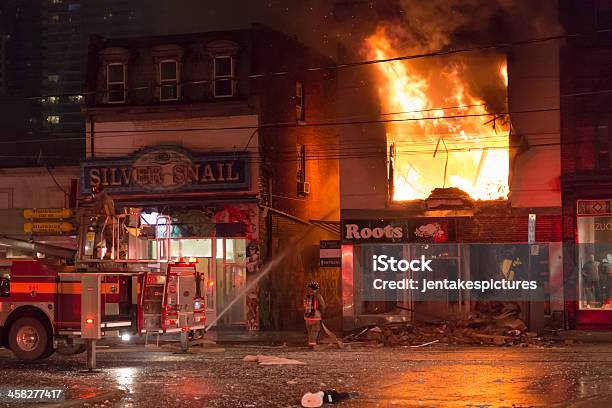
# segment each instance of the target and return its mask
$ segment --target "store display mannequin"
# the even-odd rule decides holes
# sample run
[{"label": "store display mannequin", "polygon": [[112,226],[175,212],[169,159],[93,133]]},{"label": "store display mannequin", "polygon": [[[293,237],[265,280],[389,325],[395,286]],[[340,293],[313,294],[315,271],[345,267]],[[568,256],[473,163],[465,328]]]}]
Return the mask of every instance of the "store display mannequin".
[{"label": "store display mannequin", "polygon": [[600,300],[600,286],[599,271],[593,254],[587,255],[587,260],[582,267],[581,274],[582,275],[584,292],[586,299],[586,307],[597,307]]}]

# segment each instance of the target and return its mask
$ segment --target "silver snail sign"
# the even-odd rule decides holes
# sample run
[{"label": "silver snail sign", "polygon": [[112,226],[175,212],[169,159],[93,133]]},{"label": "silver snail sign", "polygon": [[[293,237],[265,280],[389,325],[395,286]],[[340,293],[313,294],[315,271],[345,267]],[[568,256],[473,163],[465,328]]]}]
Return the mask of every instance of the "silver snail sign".
[{"label": "silver snail sign", "polygon": [[81,180],[83,193],[90,193],[92,187],[98,185],[110,193],[150,193],[237,190],[248,190],[250,182],[248,160],[248,153],[230,153],[196,154],[180,147],[170,146],[159,146],[146,149],[134,156],[123,158],[96,159],[87,161],[81,163]]}]

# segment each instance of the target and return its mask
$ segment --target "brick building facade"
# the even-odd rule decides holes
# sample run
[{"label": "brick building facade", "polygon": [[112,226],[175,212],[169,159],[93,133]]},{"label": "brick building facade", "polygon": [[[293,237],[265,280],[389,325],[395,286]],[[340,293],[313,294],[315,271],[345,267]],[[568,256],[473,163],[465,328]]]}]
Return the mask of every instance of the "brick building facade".
[{"label": "brick building facade", "polygon": [[[157,37],[118,39],[93,38],[89,50],[87,89],[90,93],[85,112],[87,123],[87,161],[82,164],[81,190],[86,193],[94,183],[101,183],[120,206],[140,206],[161,214],[169,214],[182,228],[175,238],[180,248],[191,248],[209,282],[207,311],[209,322],[265,268],[270,255],[277,259],[268,278],[260,281],[220,321],[221,325],[243,325],[251,331],[267,327],[286,327],[300,323],[301,294],[306,282],[320,273],[308,260],[314,242],[330,233],[311,225],[311,220],[332,219],[337,213],[337,162],[316,160],[318,149],[335,143],[336,134],[331,127],[312,126],[313,122],[324,122],[333,114],[334,70],[308,71],[312,67],[332,66],[333,62],[302,45],[296,39],[255,24],[251,29]],[[174,174],[137,172],[134,168],[152,167],[152,163],[170,165]],[[291,232],[308,233],[308,237],[294,244]],[[328,293],[330,299],[339,298],[337,293]]]},{"label": "brick building facade", "polygon": [[[612,22],[612,6],[609,2],[592,0],[586,1],[561,1],[561,17],[567,32],[574,35],[566,41],[561,53],[561,100],[562,128],[561,151],[563,202],[564,277],[567,327],[573,328],[612,328],[612,315],[609,310],[612,281],[608,278],[606,257],[612,240],[606,228],[612,219],[609,203],[612,196],[612,166],[610,120],[612,116],[611,103],[612,76],[608,68],[612,62],[612,36],[607,30]],[[588,299],[591,283],[581,279],[583,268],[591,255],[599,266],[600,280],[592,299]]]}]

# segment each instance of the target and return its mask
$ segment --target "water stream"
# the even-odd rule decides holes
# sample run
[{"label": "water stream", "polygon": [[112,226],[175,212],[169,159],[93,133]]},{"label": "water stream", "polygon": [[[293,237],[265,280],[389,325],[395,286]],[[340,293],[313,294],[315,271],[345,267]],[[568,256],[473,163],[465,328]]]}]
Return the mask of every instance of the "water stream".
[{"label": "water stream", "polygon": [[[267,275],[286,257],[287,257],[292,250],[296,249],[298,243],[307,237],[313,230],[317,228],[316,226],[311,224],[305,231],[302,237],[294,238],[286,248],[263,266],[255,278],[250,281],[226,306],[205,329],[206,332],[216,325],[221,317],[226,313],[254,287],[263,277]],[[330,216],[335,210],[329,214]],[[323,219],[327,219],[326,215]]]}]

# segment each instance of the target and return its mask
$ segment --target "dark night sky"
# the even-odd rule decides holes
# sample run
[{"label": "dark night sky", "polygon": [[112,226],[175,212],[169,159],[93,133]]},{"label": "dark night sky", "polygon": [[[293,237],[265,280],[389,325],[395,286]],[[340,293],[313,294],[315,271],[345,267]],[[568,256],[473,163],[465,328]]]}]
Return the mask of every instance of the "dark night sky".
[{"label": "dark night sky", "polygon": [[143,31],[147,31],[162,35],[167,34],[247,28],[253,23],[261,23],[278,30],[297,36],[303,42],[331,56],[335,55],[335,43],[330,36],[334,37],[333,0],[177,0],[173,1],[161,0],[149,0],[142,10]]}]

